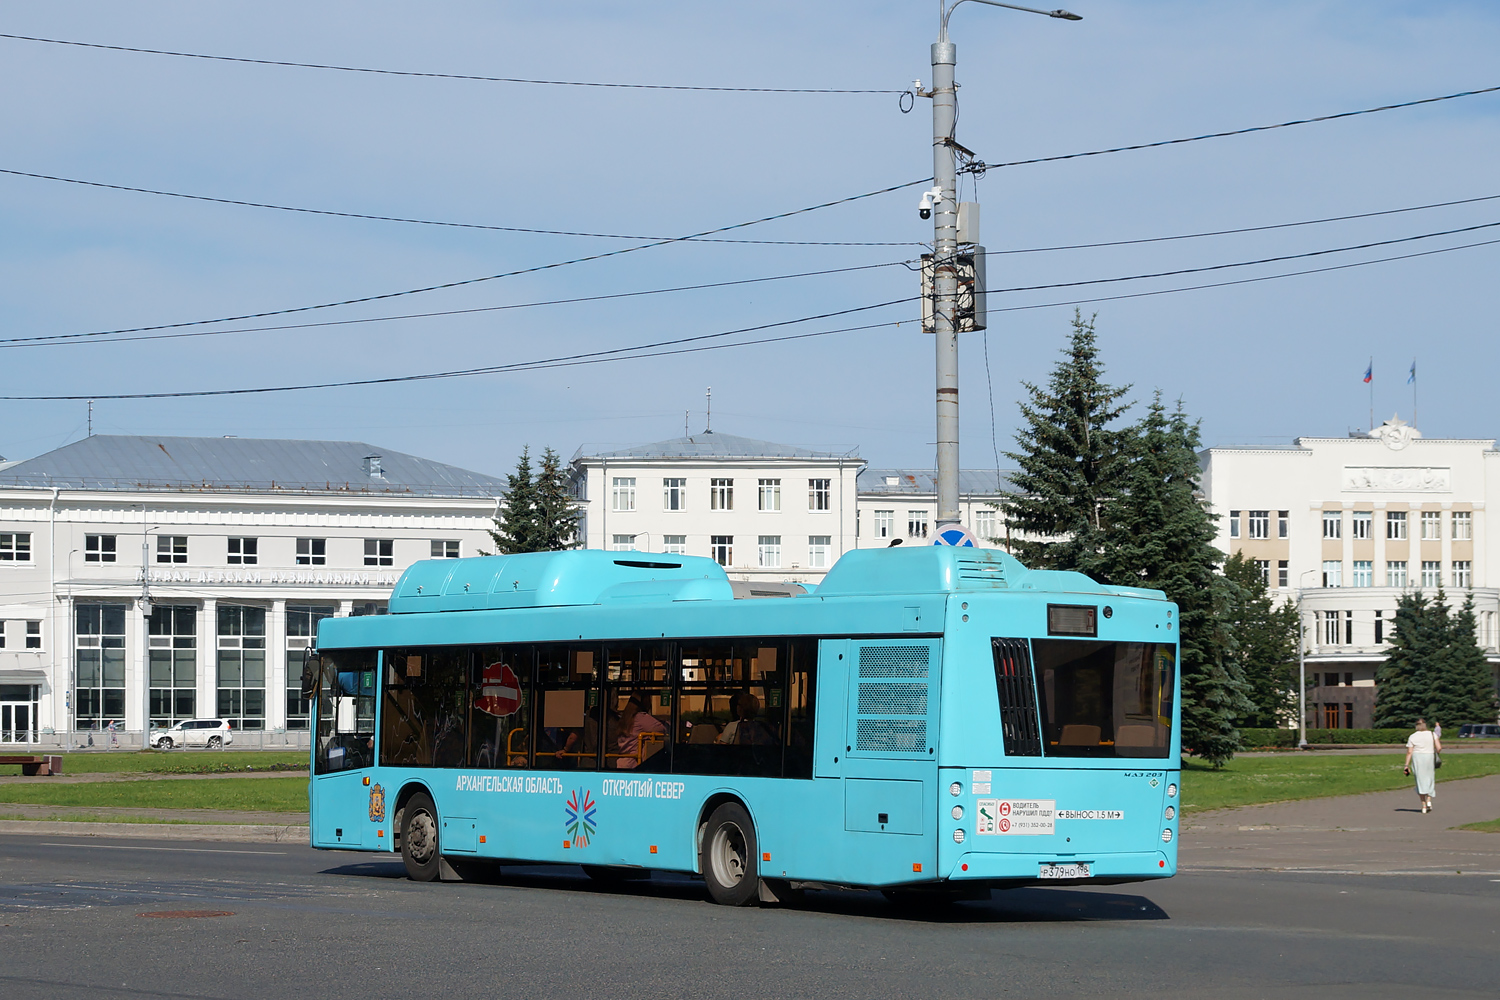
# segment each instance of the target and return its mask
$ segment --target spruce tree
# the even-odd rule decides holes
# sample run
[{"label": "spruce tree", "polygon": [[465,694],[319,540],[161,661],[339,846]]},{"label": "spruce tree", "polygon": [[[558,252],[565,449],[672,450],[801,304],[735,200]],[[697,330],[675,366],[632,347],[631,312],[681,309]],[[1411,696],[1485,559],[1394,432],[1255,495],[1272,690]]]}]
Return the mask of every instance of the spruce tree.
[{"label": "spruce tree", "polygon": [[1464,723],[1494,723],[1500,711],[1490,666],[1478,642],[1473,593],[1466,594],[1464,604],[1450,620],[1450,655],[1447,660],[1448,676],[1442,686],[1443,700],[1429,705],[1428,721],[1446,723],[1451,730]]},{"label": "spruce tree", "polygon": [[1294,604],[1284,602],[1277,606],[1253,561],[1236,552],[1225,563],[1223,572],[1228,592],[1225,623],[1233,643],[1229,655],[1237,661],[1247,686],[1247,695],[1254,706],[1253,714],[1241,720],[1246,725],[1269,728],[1281,726],[1296,714],[1296,676],[1298,616]]},{"label": "spruce tree", "polygon": [[1498,710],[1489,666],[1476,640],[1472,594],[1456,613],[1450,612],[1444,592],[1440,589],[1431,601],[1419,592],[1403,596],[1398,604],[1391,651],[1377,672],[1378,696],[1375,726],[1410,728],[1419,717],[1431,724],[1441,723],[1451,728],[1468,722],[1494,722]]},{"label": "spruce tree", "polygon": [[539,551],[542,534],[537,519],[537,486],[527,446],[523,448],[514,473],[507,474],[507,492],[499,514],[495,519],[496,529],[489,531],[499,554],[509,554]]},{"label": "spruce tree", "polygon": [[544,450],[540,472],[536,480],[535,495],[535,518],[539,534],[537,540],[540,551],[556,551],[574,548],[578,543],[576,539],[579,515],[575,502],[568,489],[567,477],[558,454],[550,446]]},{"label": "spruce tree", "polygon": [[1240,747],[1237,721],[1255,712],[1226,621],[1230,584],[1216,571],[1225,556],[1211,544],[1216,533],[1207,502],[1198,491],[1200,438],[1198,424],[1189,420],[1180,405],[1169,417],[1157,392],[1143,420],[1130,428],[1125,451],[1130,460],[1119,490],[1104,504],[1102,543],[1095,572],[1100,582],[1160,589],[1178,605],[1179,670],[1182,686],[1182,746],[1219,767]]},{"label": "spruce tree", "polygon": [[1431,662],[1436,644],[1432,633],[1429,603],[1420,591],[1404,593],[1398,601],[1390,635],[1390,648],[1383,663],[1376,670],[1377,700],[1373,722],[1374,728],[1410,728],[1423,711],[1422,693],[1427,687],[1426,667]]},{"label": "spruce tree", "polygon": [[1120,448],[1121,432],[1110,427],[1129,406],[1120,402],[1130,388],[1106,385],[1097,347],[1093,317],[1086,321],[1075,309],[1071,339],[1045,388],[1023,381],[1028,398],[1020,407],[1026,427],[1016,437],[1021,450],[1005,454],[1020,467],[1013,479],[1015,495],[999,505],[1014,532],[1031,537],[1013,542],[1016,555],[1029,567],[1093,572],[1100,538],[1105,528],[1105,507],[1118,490],[1125,463]]}]

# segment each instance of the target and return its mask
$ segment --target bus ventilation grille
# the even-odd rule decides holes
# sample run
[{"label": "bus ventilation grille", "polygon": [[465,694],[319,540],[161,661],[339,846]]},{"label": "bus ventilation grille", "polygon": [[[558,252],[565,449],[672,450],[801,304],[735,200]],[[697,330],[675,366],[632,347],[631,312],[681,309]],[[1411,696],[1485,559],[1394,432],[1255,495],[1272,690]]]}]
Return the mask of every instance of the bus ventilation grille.
[{"label": "bus ventilation grille", "polygon": [[856,735],[857,750],[874,751],[920,753],[926,749],[926,719],[870,719],[862,718],[857,720]]},{"label": "bus ventilation grille", "polygon": [[1028,641],[1024,639],[993,638],[992,644],[1005,756],[1042,756],[1032,666]]},{"label": "bus ventilation grille", "polygon": [[963,589],[977,589],[973,585],[986,588],[1005,589],[1007,585],[1002,564],[990,561],[958,559],[958,575],[960,580],[971,585]]},{"label": "bus ventilation grille", "polygon": [[928,686],[920,683],[864,683],[859,686],[858,705],[858,714],[882,716],[927,716]]},{"label": "bus ventilation grille", "polygon": [[926,678],[929,674],[930,647],[915,646],[882,646],[861,648],[859,659],[859,674],[861,678]]}]

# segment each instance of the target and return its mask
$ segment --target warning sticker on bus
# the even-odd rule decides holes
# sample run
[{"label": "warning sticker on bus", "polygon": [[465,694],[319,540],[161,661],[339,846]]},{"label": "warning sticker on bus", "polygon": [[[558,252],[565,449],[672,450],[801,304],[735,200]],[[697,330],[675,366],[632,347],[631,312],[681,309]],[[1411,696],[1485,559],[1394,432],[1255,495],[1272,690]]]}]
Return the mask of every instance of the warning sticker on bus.
[{"label": "warning sticker on bus", "polygon": [[1055,800],[1021,800],[979,799],[976,804],[976,835],[1054,835],[1056,813]]}]

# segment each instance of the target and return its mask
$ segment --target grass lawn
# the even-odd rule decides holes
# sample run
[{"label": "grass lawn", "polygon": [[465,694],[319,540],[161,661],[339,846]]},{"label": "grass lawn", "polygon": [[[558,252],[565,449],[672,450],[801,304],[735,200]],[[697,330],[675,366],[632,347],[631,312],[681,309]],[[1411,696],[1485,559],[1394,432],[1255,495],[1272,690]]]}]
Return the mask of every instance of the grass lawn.
[{"label": "grass lawn", "polygon": [[[1184,760],[1182,776],[1182,808],[1185,813],[1262,803],[1317,798],[1410,787],[1413,780],[1402,773],[1404,750],[1390,754],[1335,756],[1310,755],[1237,758],[1218,771],[1201,762]],[[1500,754],[1447,754],[1437,776],[1440,783],[1455,779],[1500,773]]]},{"label": "grass lawn", "polygon": [[1459,829],[1490,833],[1500,833],[1500,819],[1463,825]]},{"label": "grass lawn", "polygon": [[257,779],[218,779],[106,782],[49,785],[38,783],[0,785],[0,802],[64,806],[124,807],[141,808],[239,810],[278,812],[308,812],[307,779],[303,777]]},{"label": "grass lawn", "polygon": [[[308,752],[224,751],[148,751],[64,753],[63,774],[146,772],[171,773],[219,773],[244,771],[252,768],[257,771],[306,769],[308,761]],[[0,775],[21,775],[21,765],[0,765]]]}]

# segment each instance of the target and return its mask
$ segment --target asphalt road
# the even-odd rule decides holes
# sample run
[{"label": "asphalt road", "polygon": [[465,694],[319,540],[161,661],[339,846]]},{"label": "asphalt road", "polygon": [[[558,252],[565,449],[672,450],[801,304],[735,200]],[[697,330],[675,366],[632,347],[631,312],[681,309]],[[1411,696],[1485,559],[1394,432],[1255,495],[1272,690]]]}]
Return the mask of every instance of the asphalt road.
[{"label": "asphalt road", "polygon": [[[930,914],[899,910],[874,893],[815,893],[793,906],[727,909],[707,903],[700,883],[674,876],[601,889],[575,868],[508,868],[494,884],[413,884],[384,856],[323,852],[287,845],[0,837],[0,994],[9,1000],[153,997],[445,997],[735,997],[987,997],[1139,996],[1155,998],[1493,998],[1500,988],[1500,878],[1457,875],[1351,875],[1193,870],[1165,882],[1093,889],[1022,889]],[[152,916],[165,911],[212,911],[220,916]]]}]

